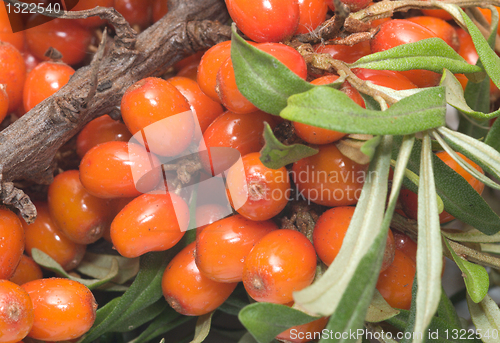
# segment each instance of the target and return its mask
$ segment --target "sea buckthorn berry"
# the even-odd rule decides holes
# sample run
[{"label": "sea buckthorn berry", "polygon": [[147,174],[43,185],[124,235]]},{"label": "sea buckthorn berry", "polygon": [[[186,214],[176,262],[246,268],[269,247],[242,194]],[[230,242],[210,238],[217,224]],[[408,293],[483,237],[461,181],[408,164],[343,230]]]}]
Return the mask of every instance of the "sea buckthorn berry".
[{"label": "sea buckthorn berry", "polygon": [[[80,165],[80,180],[85,188],[89,193],[98,197],[105,198],[134,197],[153,189],[158,183],[161,177],[161,173],[158,167],[160,163],[154,154],[148,154],[144,148],[136,144],[115,141],[104,143],[96,146],[87,152],[83,158]],[[133,180],[138,180],[136,184]]]},{"label": "sea buckthorn berry", "polygon": [[244,263],[243,278],[243,284],[248,293],[254,300],[285,304],[293,300],[292,293],[300,290],[311,284],[314,279],[317,259],[313,245],[303,234],[297,231],[285,229],[280,229],[269,233],[258,242],[248,255]]},{"label": "sea buckthorn berry", "polygon": [[[252,152],[257,152],[262,149],[265,143],[262,135],[264,128],[264,122],[268,122],[272,129],[277,125],[276,117],[270,114],[260,111],[249,114],[238,114],[228,111],[226,111],[211,123],[203,135],[203,139],[200,143],[199,151],[206,151],[210,154],[210,148],[223,147],[227,147],[236,149],[243,156]],[[212,173],[211,163],[217,163],[217,161],[210,161],[207,154],[201,154],[200,156],[205,170],[209,173]]]},{"label": "sea buckthorn berry", "polygon": [[379,276],[376,287],[381,294],[390,306],[397,308],[408,310],[410,309],[412,296],[412,289],[416,268],[415,262],[409,257],[399,250],[395,249],[394,262],[385,270],[380,273]]},{"label": "sea buckthorn berry", "polygon": [[420,16],[416,17],[407,18],[407,20],[419,24],[433,32],[436,36],[440,38],[456,51],[459,51],[460,43],[458,37],[455,30],[453,26],[444,20],[439,18],[426,16]]},{"label": "sea buckthorn berry", "polygon": [[28,73],[23,90],[23,100],[24,110],[27,112],[44,100],[55,93],[67,83],[76,70],[64,63],[47,61],[49,62],[43,62],[36,66],[32,71]]},{"label": "sea buckthorn berry", "polygon": [[25,233],[21,221],[12,211],[5,209],[0,209],[0,279],[9,279],[13,274],[22,256],[25,246]]},{"label": "sea buckthorn berry", "polygon": [[28,29],[25,31],[27,44],[28,48],[35,56],[41,60],[50,60],[45,55],[46,51],[51,47],[62,53],[62,61],[70,65],[76,64],[82,61],[85,57],[87,53],[87,48],[91,42],[92,34],[88,29],[82,27],[72,20],[56,18],[37,26],[45,18],[41,15],[37,14],[30,18],[27,24]]},{"label": "sea buckthorn berry", "polygon": [[325,0],[298,0],[300,13],[299,20],[299,24],[295,34],[304,34],[310,32],[314,30],[321,24],[325,21],[328,7]]},{"label": "sea buckthorn berry", "polygon": [[227,8],[231,17],[242,32],[251,39],[256,42],[279,42],[293,35],[298,28],[300,17],[300,8],[297,0],[261,0],[250,2],[243,0],[225,0]]},{"label": "sea buckthorn berry", "polygon": [[4,84],[8,96],[9,102],[8,112],[14,111],[21,105],[22,101],[23,86],[26,78],[26,70],[23,57],[19,51],[15,47],[8,43],[0,42],[0,84]]},{"label": "sea buckthorn berry", "polygon": [[196,242],[192,242],[176,255],[168,265],[165,270],[162,279],[162,291],[165,298],[172,308],[182,315],[195,316],[199,316],[211,312],[220,306],[231,294],[238,283],[222,283],[214,281],[201,274],[195,262],[195,258]]},{"label": "sea buckthorn berry", "polygon": [[[339,132],[332,130],[325,129],[301,123],[295,122],[293,123],[297,136],[298,136],[305,141],[312,144],[328,144],[337,141],[346,135],[346,133]],[[352,100],[362,107],[365,108],[364,100],[357,90],[346,81],[341,86],[340,90],[347,94]],[[319,85],[323,85],[332,83],[338,79],[338,75],[327,75],[311,81],[311,84]]]},{"label": "sea buckthorn berry", "polygon": [[164,16],[168,13],[168,1],[166,0],[153,0],[152,10],[153,18],[152,18],[154,23],[161,19]]},{"label": "sea buckthorn berry", "polygon": [[34,316],[32,300],[26,291],[18,285],[8,280],[0,280],[0,343],[15,343],[25,338],[32,328],[34,320]]},{"label": "sea buckthorn berry", "polygon": [[227,216],[228,211],[227,207],[220,204],[204,204],[196,207],[196,211],[195,215],[196,219],[196,226],[197,236],[207,227],[211,224]]},{"label": "sea buckthorn berry", "polygon": [[373,84],[389,88],[396,90],[401,90],[414,89],[418,87],[413,83],[406,77],[400,73],[395,71],[385,70],[378,70],[359,68],[354,70],[355,75],[363,80],[372,82]]},{"label": "sea buckthorn berry", "polygon": [[357,203],[364,183],[368,166],[359,164],[342,155],[338,148],[333,144],[318,146],[319,152],[318,154],[302,159],[294,163],[292,169],[292,175],[299,191],[304,196],[310,201],[318,204],[332,207],[339,206],[353,205]]},{"label": "sea buckthorn berry", "polygon": [[122,256],[130,258],[137,257],[151,251],[164,251],[174,246],[183,236],[189,224],[189,210],[187,205],[183,199],[173,193],[165,194],[144,194],[138,197],[125,206],[115,218],[111,225],[111,237],[113,244],[116,249]]},{"label": "sea buckthorn berry", "polygon": [[370,54],[371,52],[370,43],[367,41],[363,41],[352,46],[336,44],[330,44],[326,45],[322,44],[319,44],[314,47],[316,53],[324,53],[329,54],[332,58],[343,61],[347,63],[353,63],[362,57]]},{"label": "sea buckthorn berry", "polygon": [[231,202],[234,209],[243,216],[249,219],[257,221],[261,221],[269,219],[273,217],[283,210],[289,200],[290,190],[290,182],[287,169],[284,167],[277,169],[271,169],[265,166],[260,160],[260,153],[250,153],[242,157],[242,163],[235,164],[229,170],[227,174],[226,185]]},{"label": "sea buckthorn berry", "polygon": [[80,179],[79,172],[75,170],[70,170],[57,175],[49,187],[48,194],[48,204],[51,216],[58,227],[69,239],[78,244],[89,244],[98,240],[103,235],[104,229],[109,225],[110,221],[109,215],[110,209],[109,202],[105,199],[96,197],[88,193],[81,183]]},{"label": "sea buckthorn berry", "polygon": [[278,229],[277,225],[271,221],[265,221],[257,222],[247,219],[240,215],[237,215],[219,220],[205,228],[196,239],[196,263],[201,273],[213,280],[220,282],[238,282],[242,280],[244,262],[247,256],[260,239],[270,232]]},{"label": "sea buckthorn berry", "polygon": [[[190,110],[189,104],[185,97],[171,83],[159,78],[150,77],[141,80],[129,87],[122,98],[121,105],[121,109],[122,117],[128,129],[133,135],[143,130],[146,137],[149,150],[154,153],[164,156],[174,156],[179,154],[185,150],[192,141],[195,130],[195,122],[191,112],[186,115],[180,114]],[[157,129],[146,129],[149,125],[168,118],[168,123]]]},{"label": "sea buckthorn berry", "polygon": [[[194,64],[199,64],[203,56],[208,49],[204,49],[186,57],[179,61],[174,64],[174,69],[178,71],[182,69],[187,66]],[[166,0],[161,0],[164,1],[166,4]]]},{"label": "sea buckthorn berry", "polygon": [[418,244],[411,239],[411,238],[404,234],[400,232],[396,231],[395,230],[393,234],[394,236],[395,247],[398,251],[399,250],[409,257],[416,263],[417,245]]},{"label": "sea buckthorn berry", "polygon": [[36,57],[28,50],[27,50],[22,53],[24,59],[26,70],[27,74],[28,73],[36,67],[41,61]]},{"label": "sea buckthorn berry", "polygon": [[[177,76],[168,79],[167,81],[171,84],[186,98],[193,113],[197,116],[199,125],[202,133],[204,133],[210,124],[220,115],[225,111],[219,103],[214,101],[202,92],[197,82],[191,79],[184,77]],[[197,142],[201,137],[195,137]]]},{"label": "sea buckthorn berry", "polygon": [[7,93],[5,89],[5,85],[0,85],[0,122],[2,122],[5,118],[7,116],[9,104],[9,101]]},{"label": "sea buckthorn berry", "polygon": [[[368,6],[371,2],[371,0],[341,0],[341,2],[345,4],[350,10],[352,12],[356,12]],[[326,0],[326,2],[332,11],[336,11],[335,10],[334,0]]]},{"label": "sea buckthorn berry", "polygon": [[13,282],[19,285],[21,285],[27,282],[39,279],[43,277],[42,271],[39,265],[31,258],[23,254],[19,263],[14,273],[9,281]]},{"label": "sea buckthorn berry", "polygon": [[225,62],[230,56],[231,41],[226,41],[217,44],[206,51],[200,61],[197,76],[197,81],[202,91],[214,101],[221,102],[216,91],[216,82],[217,74],[223,62]]},{"label": "sea buckthorn berry", "polygon": [[[488,23],[491,24],[491,12],[489,9],[483,8],[478,7],[478,9],[483,15]],[[500,7],[498,6],[493,6],[495,7],[497,11],[500,11]],[[500,28],[497,28],[497,33],[500,34]]]},{"label": "sea buckthorn berry", "polygon": [[[188,78],[196,82],[197,82],[197,76],[198,72],[199,62],[194,62],[191,64],[189,64],[185,66],[178,71],[176,75],[178,77],[183,77]],[[220,103],[220,100],[215,101],[219,103]],[[206,95],[204,92],[202,93]],[[208,97],[211,99],[213,98]]]},{"label": "sea buckthorn berry", "polygon": [[255,46],[259,49],[271,55],[277,59],[298,76],[303,79],[307,79],[307,65],[304,59],[300,53],[291,47],[287,45],[279,43],[263,43]]},{"label": "sea buckthorn berry", "polygon": [[35,280],[22,285],[33,301],[34,321],[33,326],[28,336],[34,339],[46,341],[58,341],[69,340],[80,337],[90,329],[95,321],[97,304],[91,291],[85,286],[77,281],[61,278],[49,278],[45,279]]},{"label": "sea buckthorn berry", "polygon": [[[384,51],[403,44],[413,43],[425,39],[436,37],[434,33],[421,25],[402,19],[394,19],[382,24],[379,31],[370,42],[372,52],[374,53]],[[426,70],[414,69],[400,72],[412,82],[419,87],[430,87],[435,86],[439,83],[441,76],[440,74]]]},{"label": "sea buckthorn berry", "polygon": [[312,341],[321,337],[322,331],[326,326],[330,317],[322,317],[311,322],[304,324],[292,327],[276,336],[276,339],[281,342],[303,343]]},{"label": "sea buckthorn berry", "polygon": [[[105,7],[113,7],[114,0],[88,0],[84,1],[78,1],[75,6],[70,11],[78,11],[92,9],[98,6]],[[74,19],[79,25],[90,28],[95,28],[104,25],[106,22],[106,20],[101,19],[97,16],[81,19]]]},{"label": "sea buckthorn berry", "polygon": [[[13,33],[12,27],[17,28],[21,28],[24,26],[20,17],[16,16],[12,12],[9,16],[5,7],[5,3],[3,1],[0,5],[0,41],[12,44],[14,47],[20,51],[24,50],[25,39],[23,30],[19,30],[18,32]],[[14,20],[15,22],[10,23]]]},{"label": "sea buckthorn berry", "polygon": [[[436,154],[442,161],[461,176],[481,195],[484,189],[484,184],[471,175],[464,169],[446,152],[443,151]],[[404,211],[407,216],[413,219],[418,219],[418,195],[415,193],[407,189],[402,189],[400,193],[399,200],[400,200]],[[474,168],[481,173],[484,174],[482,168],[459,152],[457,152],[458,155]],[[445,211],[444,211],[439,215],[440,223],[445,223],[455,219],[454,217]]]},{"label": "sea buckthorn berry", "polygon": [[147,28],[150,24],[152,20],[152,5],[151,1],[135,0],[114,0],[114,8],[122,14],[126,21],[132,26],[138,25],[141,30]]},{"label": "sea buckthorn berry", "polygon": [[23,220],[22,224],[24,228],[25,234],[26,253],[31,256],[31,252],[33,248],[39,249],[51,257],[67,271],[75,268],[82,261],[86,249],[86,245],[77,244],[68,239],[64,234],[62,234],[50,216],[47,203],[36,202],[37,216],[35,222],[31,224],[26,224]]},{"label": "sea buckthorn berry", "polygon": [[395,249],[396,249],[394,236],[392,231],[390,228],[388,231],[384,253],[381,269],[381,271],[383,271],[387,269],[392,263],[394,259]]},{"label": "sea buckthorn berry", "polygon": [[104,115],[89,122],[77,136],[76,147],[76,152],[81,159],[92,147],[110,141],[119,141],[128,142],[132,137],[132,136],[125,125],[119,121],[113,119],[108,115]]}]

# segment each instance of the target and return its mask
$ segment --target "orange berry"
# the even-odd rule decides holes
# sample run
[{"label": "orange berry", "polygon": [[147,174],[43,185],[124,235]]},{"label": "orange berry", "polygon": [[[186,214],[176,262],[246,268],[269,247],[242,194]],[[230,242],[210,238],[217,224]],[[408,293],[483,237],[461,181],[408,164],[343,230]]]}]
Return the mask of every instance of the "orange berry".
[{"label": "orange berry", "polygon": [[0,279],[9,279],[13,274],[22,257],[25,246],[25,234],[21,220],[11,211],[6,209],[0,209]]},{"label": "orange berry", "polygon": [[25,338],[32,328],[34,321],[34,316],[32,300],[26,291],[18,285],[8,280],[0,280],[0,343],[14,343]]},{"label": "orange berry", "polygon": [[31,258],[23,254],[19,263],[13,275],[9,280],[10,281],[20,285],[33,280],[42,279],[43,275],[42,271],[39,265]]}]

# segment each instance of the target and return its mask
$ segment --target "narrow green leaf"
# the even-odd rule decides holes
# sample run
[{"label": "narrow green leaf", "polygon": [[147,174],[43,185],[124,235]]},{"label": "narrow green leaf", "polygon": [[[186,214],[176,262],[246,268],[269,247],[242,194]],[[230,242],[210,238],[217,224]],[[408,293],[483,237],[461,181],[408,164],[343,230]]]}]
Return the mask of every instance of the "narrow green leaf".
[{"label": "narrow green leaf", "polygon": [[304,93],[291,96],[288,100],[288,105],[280,114],[283,118],[323,128],[342,132],[379,135],[399,135],[410,134],[445,125],[446,103],[444,87],[437,87],[426,89],[414,95],[403,99],[393,105],[385,111],[377,111],[364,109],[357,105],[343,92],[327,87],[318,87]]},{"label": "narrow green leaf", "polygon": [[496,233],[492,235],[487,235],[476,229],[472,229],[465,231],[448,231],[444,228],[441,233],[446,237],[454,241],[463,242],[486,243],[500,243],[500,233]]},{"label": "narrow green leaf", "polygon": [[465,60],[440,38],[428,38],[430,39],[421,40],[417,42],[400,45],[391,49],[381,52],[370,54],[359,59],[349,67],[353,68],[364,68],[382,70],[388,70],[403,71],[417,69],[425,69],[440,73],[445,68],[455,73],[474,73],[483,72],[480,67],[470,65]]},{"label": "narrow green leaf", "polygon": [[208,335],[210,331],[212,317],[214,312],[212,312],[198,317],[197,323],[196,324],[194,338],[191,342],[192,343],[199,343],[203,342]]},{"label": "narrow green leaf", "polygon": [[70,275],[53,259],[48,255],[39,249],[33,248],[32,251],[32,257],[38,264],[59,274],[62,276],[81,283],[88,287],[90,290],[95,289],[109,282],[117,276],[119,269],[117,259],[113,259],[107,272],[101,279],[84,279]]},{"label": "narrow green leaf", "polygon": [[446,321],[451,325],[458,329],[462,329],[460,319],[455,308],[453,304],[442,288],[441,294],[441,298],[438,309],[438,317]]},{"label": "narrow green leaf", "polygon": [[163,299],[161,299],[137,312],[134,316],[130,316],[123,320],[120,320],[119,324],[113,326],[113,332],[126,332],[131,331],[144,324],[154,319],[168,307],[167,302]]},{"label": "narrow green leaf", "polygon": [[247,43],[237,33],[234,23],[232,27],[231,56],[237,85],[240,92],[259,109],[272,114],[279,115],[282,109],[286,107],[288,97],[294,94],[301,93],[315,87],[295,74],[282,63],[272,56]]},{"label": "narrow green leaf", "polygon": [[284,145],[277,139],[268,123],[265,123],[264,131],[263,133],[265,144],[260,153],[260,161],[267,167],[273,169],[278,169],[303,158],[317,154],[318,150],[302,144]]},{"label": "narrow green leaf", "polygon": [[486,135],[485,143],[489,145],[497,151],[500,152],[500,120],[495,120],[487,136]]},{"label": "narrow green leaf", "polygon": [[367,141],[363,144],[361,148],[361,152],[368,156],[370,160],[374,157],[376,150],[377,146],[380,144],[382,137],[380,136],[376,136],[371,139]]},{"label": "narrow green leaf", "polygon": [[[464,178],[459,175],[438,158],[437,156],[433,155],[433,168],[436,185],[436,191],[441,198],[444,204],[445,210],[456,218],[476,228],[486,234],[492,235],[499,231],[500,227],[500,219],[481,196],[472,188]],[[422,144],[417,139],[409,162],[407,168],[417,174],[420,169],[420,152]],[[411,181],[404,179],[404,185],[412,191],[414,186]],[[399,151],[397,144],[393,151],[393,157],[395,160]],[[395,141],[401,143],[401,138],[396,136]]]},{"label": "narrow green leaf", "polygon": [[[434,180],[432,157],[431,140],[428,133],[424,133],[422,148],[420,168],[420,180],[418,196],[418,223],[417,264],[418,286],[415,303],[416,303],[415,332],[424,332],[438,308],[441,294],[442,250],[439,217]],[[411,342],[420,342],[424,340],[414,339]]]},{"label": "narrow green leaf", "polygon": [[436,130],[442,135],[444,139],[451,147],[460,152],[481,166],[484,170],[500,179],[500,152],[488,145],[478,140],[458,132],[443,127]]},{"label": "narrow green leaf", "polygon": [[321,278],[310,286],[298,292],[294,293],[295,305],[308,312],[323,315],[332,315],[326,329],[336,332],[344,332],[355,331],[362,327],[366,314],[367,309],[372,299],[374,287],[377,280],[382,259],[387,230],[382,227],[383,213],[387,191],[387,183],[392,142],[392,136],[384,136],[375,156],[371,162],[361,195],[343,242],[341,250],[333,262]]},{"label": "narrow green leaf", "polygon": [[145,330],[141,332],[139,336],[129,342],[130,343],[142,343],[149,342],[153,339],[183,324],[192,319],[193,317],[183,316],[178,313],[170,307],[167,307],[164,311],[153,320]]},{"label": "narrow green leaf", "polygon": [[284,305],[268,303],[254,303],[247,306],[241,310],[238,316],[239,320],[259,343],[270,343],[277,335],[293,326],[300,325],[316,320],[319,317],[312,317],[303,312],[297,310]]},{"label": "narrow green leaf", "polygon": [[474,45],[485,70],[493,82],[497,87],[500,87],[500,68],[497,67],[500,65],[500,58],[491,48],[489,44],[484,37],[480,31],[462,9],[458,6],[454,5],[461,14],[474,43]]},{"label": "narrow green leaf", "polygon": [[467,302],[472,321],[474,324],[479,335],[484,343],[494,343],[498,342],[498,334],[500,331],[500,309],[494,300],[487,294],[481,302],[476,303],[469,297],[467,297]]},{"label": "narrow green leaf", "polygon": [[454,261],[462,272],[469,297],[476,303],[480,303],[486,295],[488,291],[489,285],[489,277],[484,267],[470,262],[456,255],[456,254],[449,244],[445,238],[445,243],[448,250],[452,256]]},{"label": "narrow green leaf", "polygon": [[85,339],[80,343],[88,343],[99,337],[106,332],[112,331],[113,326],[118,326],[122,322],[157,301],[162,296],[161,285],[161,279],[165,268],[169,261],[169,257],[173,254],[174,248],[168,251],[162,252],[147,253],[140,258],[140,270],[131,286],[120,298],[120,300],[109,314],[100,322],[94,325],[90,331],[86,334]]},{"label": "narrow green leaf", "polygon": [[484,252],[495,254],[500,254],[500,245],[496,244],[490,244],[480,243],[481,251]]},{"label": "narrow green leaf", "polygon": [[[454,107],[465,114],[479,119],[487,119],[495,117],[500,114],[500,109],[494,112],[490,113],[479,112],[474,110],[470,107],[466,101],[462,87],[460,83],[453,74],[448,70],[444,70],[443,76],[441,80],[441,86],[444,86],[446,89],[446,99],[447,103]],[[488,99],[489,97],[489,81],[488,83]],[[486,101],[486,104],[489,104],[489,101]],[[488,108],[489,111],[489,105]]]},{"label": "narrow green leaf", "polygon": [[129,280],[137,274],[139,270],[139,258],[127,258],[115,255],[95,254],[87,251],[83,259],[76,269],[79,272],[91,277],[102,279],[106,275],[107,275],[114,259],[118,262],[119,272],[117,276],[111,281],[118,284],[122,284]]},{"label": "narrow green leaf", "polygon": [[366,313],[365,321],[370,322],[381,322],[393,317],[399,314],[399,310],[392,308],[382,296],[376,288],[374,292],[373,298],[368,308],[367,315]]}]

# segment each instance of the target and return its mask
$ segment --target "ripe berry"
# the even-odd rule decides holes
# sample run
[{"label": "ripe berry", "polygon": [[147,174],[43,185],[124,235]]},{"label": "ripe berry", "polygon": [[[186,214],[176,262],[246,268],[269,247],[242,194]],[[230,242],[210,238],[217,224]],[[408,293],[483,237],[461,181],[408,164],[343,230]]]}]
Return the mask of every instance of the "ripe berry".
[{"label": "ripe berry", "polygon": [[156,157],[152,154],[148,154],[146,150],[141,146],[130,143],[113,141],[101,144],[96,146],[87,152],[83,158],[80,165],[80,179],[84,187],[89,193],[98,197],[105,198],[133,197],[152,190],[158,183],[161,177],[161,173],[158,167],[160,163]]},{"label": "ripe berry", "polygon": [[398,251],[399,250],[409,257],[416,263],[417,245],[418,244],[411,239],[411,238],[404,234],[397,231],[394,231],[394,237],[395,247]]},{"label": "ripe berry", "polygon": [[109,224],[110,220],[109,215],[110,209],[110,205],[108,201],[94,196],[88,193],[81,183],[80,179],[79,172],[75,170],[70,170],[57,175],[54,179],[48,190],[48,204],[51,215],[58,228],[72,241],[79,244],[89,244],[98,240],[103,234],[104,230]]},{"label": "ripe berry", "polygon": [[5,209],[0,209],[0,279],[9,279],[13,274],[22,256],[25,246],[25,233],[21,222],[15,214],[9,210]]},{"label": "ripe berry", "polygon": [[292,169],[292,175],[299,192],[309,200],[318,204],[332,207],[337,206],[353,205],[357,203],[363,186],[366,175],[367,165],[361,165],[353,161],[341,154],[337,147],[333,144],[320,145],[318,154],[302,159],[294,163]]},{"label": "ripe berry", "polygon": [[148,27],[152,20],[152,6],[151,1],[144,2],[143,0],[114,0],[114,7],[125,19],[131,26],[137,25],[142,30]]},{"label": "ripe berry", "polygon": [[411,305],[413,280],[414,280],[416,268],[415,262],[409,257],[399,250],[395,249],[394,262],[384,271],[380,273],[376,287],[384,298],[392,307],[409,310]]},{"label": "ripe berry", "polygon": [[314,30],[321,24],[325,21],[328,7],[325,0],[298,0],[300,13],[299,20],[299,24],[295,34],[304,34],[310,32]]},{"label": "ripe berry", "polygon": [[316,254],[313,245],[301,232],[285,229],[280,229],[269,233],[261,239],[248,255],[244,263],[243,276],[243,284],[248,293],[254,300],[285,304],[293,300],[292,293],[300,290],[311,284],[315,276],[316,264]]},{"label": "ripe berry", "polygon": [[360,58],[367,55],[371,53],[370,45],[368,41],[363,41],[352,46],[335,44],[330,44],[326,45],[322,44],[315,45],[315,53],[324,53],[329,54],[332,58],[343,61],[347,63],[353,63]]},{"label": "ripe berry", "polygon": [[230,56],[231,41],[226,41],[217,44],[206,51],[200,61],[197,76],[197,81],[202,91],[214,101],[221,102],[216,91],[216,80],[217,74],[221,66]]},{"label": "ripe berry", "polygon": [[153,18],[153,22],[157,22],[159,20],[168,13],[168,1],[166,0],[153,0],[152,10]]},{"label": "ripe berry", "polygon": [[191,316],[200,316],[215,310],[228,298],[236,287],[237,283],[222,283],[214,281],[201,274],[195,262],[195,255],[196,243],[192,242],[176,255],[168,265],[165,270],[162,279],[162,292],[169,305],[180,314]]},{"label": "ripe berry", "polygon": [[[123,97],[121,103],[121,107],[122,117],[129,131],[134,135],[140,131],[146,137],[148,149],[152,152],[164,156],[174,156],[179,154],[185,150],[192,141],[195,129],[194,124],[194,119],[188,102],[184,96],[171,84],[163,79],[150,77],[139,81],[128,88]],[[149,127],[150,125],[168,118],[168,121],[159,123],[158,125]],[[139,134],[139,138],[144,137]]]},{"label": "ripe berry", "polygon": [[[341,2],[345,4],[350,10],[352,12],[356,12],[368,6],[371,2],[371,0],[341,0]],[[326,2],[332,11],[335,11],[334,1],[332,0],[326,0]]]},{"label": "ripe berry", "polygon": [[30,18],[27,24],[28,29],[25,31],[27,44],[28,48],[35,56],[41,60],[48,60],[49,58],[45,56],[46,51],[51,47],[62,53],[62,61],[70,65],[76,64],[82,61],[87,54],[87,48],[91,42],[92,34],[88,29],[82,27],[72,20],[55,18],[40,25],[38,24],[45,20],[44,16],[37,14]]},{"label": "ripe berry", "polygon": [[10,278],[9,281],[21,285],[27,282],[34,280],[41,279],[43,275],[42,271],[39,265],[31,258],[23,254],[19,263],[14,273]]},{"label": "ripe berry", "polygon": [[7,13],[4,1],[0,5],[0,41],[12,44],[14,47],[20,51],[22,51],[24,48],[25,39],[23,30],[19,30],[18,32],[14,33],[12,29],[13,27],[18,29],[23,28],[23,24],[21,18],[17,16],[13,13],[10,13],[10,17]]},{"label": "ripe berry", "polygon": [[23,57],[19,51],[9,43],[0,42],[0,84],[5,84],[5,91],[7,92],[9,103],[8,112],[14,111],[21,105],[22,101],[23,86],[26,78],[26,70]]},{"label": "ripe berry", "polygon": [[44,100],[55,93],[67,83],[76,70],[64,63],[47,61],[49,62],[43,62],[36,66],[33,70],[28,73],[23,90],[23,103],[25,112],[27,112]]},{"label": "ripe berry", "polygon": [[[372,51],[373,53],[384,51],[403,44],[412,43],[425,39],[436,37],[434,33],[428,29],[418,24],[402,19],[394,19],[380,25],[380,30],[370,42]],[[441,75],[430,70],[413,70],[400,72],[412,82],[419,87],[429,87],[436,86],[439,82]]]},{"label": "ripe berry", "polygon": [[7,93],[5,89],[5,85],[0,85],[0,122],[2,122],[5,118],[7,116],[9,104],[9,101]]},{"label": "ripe berry", "polygon": [[197,236],[208,226],[213,223],[227,216],[228,212],[228,207],[218,204],[212,204],[210,203],[196,207],[196,226]]},{"label": "ripe berry", "polygon": [[279,42],[289,37],[294,34],[298,27],[300,16],[300,8],[297,0],[261,0],[250,2],[243,0],[226,0],[226,5],[230,15],[240,30],[251,39],[256,42]]},{"label": "ripe berry", "polygon": [[22,221],[25,233],[26,249],[26,253],[31,256],[32,248],[39,249],[51,257],[67,271],[75,268],[82,261],[86,249],[86,245],[77,244],[73,242],[60,232],[56,225],[50,216],[47,203],[36,202],[35,204],[37,211],[37,217],[34,223],[29,225]]},{"label": "ripe berry", "polygon": [[25,338],[32,328],[34,320],[33,307],[32,301],[26,291],[18,285],[8,280],[0,280],[0,342],[5,343],[13,343]]},{"label": "ripe berry", "polygon": [[284,167],[277,169],[271,169],[264,166],[260,160],[260,153],[251,153],[243,156],[242,162],[232,166],[227,174],[226,185],[233,208],[241,215],[249,219],[257,221],[267,220],[273,217],[283,210],[289,200],[290,188],[290,183],[287,169]]},{"label": "ripe berry", "polygon": [[389,88],[396,90],[404,90],[417,88],[417,86],[401,73],[395,71],[385,70],[376,70],[359,68],[354,70],[356,76],[363,80],[372,82],[373,84]]},{"label": "ripe berry", "polygon": [[22,287],[29,295],[33,303],[34,318],[33,327],[27,336],[34,339],[46,341],[50,340],[55,341],[69,340],[80,337],[90,329],[95,321],[96,315],[97,304],[91,291],[84,285],[76,281],[60,278],[49,278],[45,279],[36,280],[23,284]]},{"label": "ripe berry", "polygon": [[165,194],[144,194],[133,200],[125,206],[115,218],[111,225],[111,239],[115,248],[122,256],[130,258],[137,257],[151,251],[164,251],[174,246],[183,236],[189,224],[189,210],[187,205],[183,199],[172,193]]},{"label": "ripe berry", "polygon": [[242,280],[244,262],[247,256],[260,239],[270,232],[278,229],[277,225],[271,221],[265,221],[257,222],[247,219],[240,215],[237,215],[222,219],[206,227],[196,238],[196,263],[201,273],[206,276],[215,281],[222,282],[238,282]]},{"label": "ripe berry", "polygon": [[119,141],[128,142],[132,136],[125,125],[119,121],[113,119],[107,114],[97,118],[88,123],[77,136],[76,145],[76,152],[81,159],[90,149],[99,144],[111,141]]},{"label": "ripe berry", "polygon": [[413,17],[406,19],[412,22],[419,24],[433,32],[436,36],[440,38],[456,51],[459,51],[460,43],[454,27],[444,20],[439,18],[426,16],[419,16],[417,17]]},{"label": "ripe berry", "polygon": [[[448,153],[443,151],[436,154],[442,161],[461,176],[481,195],[484,189],[484,184],[475,178],[459,165]],[[415,193],[407,189],[402,189],[400,193],[399,200],[400,200],[404,211],[407,216],[413,219],[418,219],[418,195]],[[485,174],[481,167],[460,153],[456,153],[464,160],[482,174]],[[444,211],[439,215],[440,223],[445,223],[455,219],[454,217],[445,211]]]}]

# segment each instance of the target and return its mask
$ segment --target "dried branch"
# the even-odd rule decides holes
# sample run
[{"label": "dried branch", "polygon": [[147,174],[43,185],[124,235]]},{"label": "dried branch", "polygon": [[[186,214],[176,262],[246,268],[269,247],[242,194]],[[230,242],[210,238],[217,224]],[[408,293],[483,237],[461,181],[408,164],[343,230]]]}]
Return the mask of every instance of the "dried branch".
[{"label": "dried branch", "polygon": [[[0,133],[0,169],[2,180],[1,186],[4,190],[7,182],[23,179],[30,180],[40,183],[50,183],[53,177],[53,159],[58,149],[81,129],[88,122],[98,116],[115,112],[126,89],[140,79],[151,76],[160,76],[174,63],[195,52],[230,38],[230,28],[221,24],[229,20],[229,16],[222,0],[174,0],[169,2],[169,12],[165,17],[137,36],[133,49],[129,47],[129,37],[117,36],[102,59],[95,58],[91,65],[78,69],[65,86],[55,94],[42,102]],[[87,104],[87,98],[92,92],[92,84],[97,73],[97,88],[95,94]],[[30,216],[21,205],[21,212],[26,218]],[[9,200],[1,193],[0,198],[4,201]],[[110,11],[112,18],[114,11],[109,9],[102,12]],[[98,69],[94,67],[95,63],[99,63]]]}]

